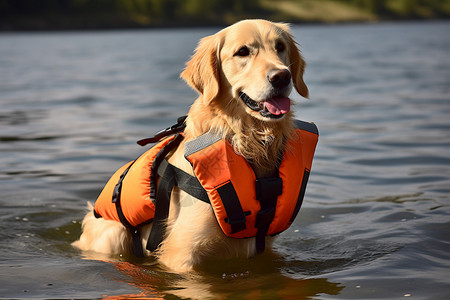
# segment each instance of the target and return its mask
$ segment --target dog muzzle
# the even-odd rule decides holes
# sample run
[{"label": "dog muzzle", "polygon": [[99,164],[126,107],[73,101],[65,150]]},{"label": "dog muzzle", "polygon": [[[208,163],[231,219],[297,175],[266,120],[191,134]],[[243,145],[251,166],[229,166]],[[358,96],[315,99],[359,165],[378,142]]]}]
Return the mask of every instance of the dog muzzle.
[{"label": "dog muzzle", "polygon": [[273,98],[263,101],[258,102],[249,97],[248,95],[241,91],[239,94],[240,99],[252,110],[256,112],[259,112],[261,116],[272,119],[278,119],[283,117],[286,113],[290,111],[290,100],[288,97],[280,96],[274,96]]}]

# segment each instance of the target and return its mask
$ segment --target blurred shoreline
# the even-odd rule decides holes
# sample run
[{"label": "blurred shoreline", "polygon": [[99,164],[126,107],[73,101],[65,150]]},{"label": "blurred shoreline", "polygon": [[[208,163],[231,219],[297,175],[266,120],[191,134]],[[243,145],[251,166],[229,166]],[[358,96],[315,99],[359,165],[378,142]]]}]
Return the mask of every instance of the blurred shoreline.
[{"label": "blurred shoreline", "polygon": [[33,31],[63,31],[96,30],[179,28],[189,28],[213,26],[224,27],[242,19],[253,18],[260,18],[297,24],[344,24],[429,20],[443,20],[450,19],[450,0],[439,1],[427,0],[316,0],[282,0],[278,1],[262,0],[150,0],[61,0],[57,1],[47,0],[0,0],[0,32]]}]

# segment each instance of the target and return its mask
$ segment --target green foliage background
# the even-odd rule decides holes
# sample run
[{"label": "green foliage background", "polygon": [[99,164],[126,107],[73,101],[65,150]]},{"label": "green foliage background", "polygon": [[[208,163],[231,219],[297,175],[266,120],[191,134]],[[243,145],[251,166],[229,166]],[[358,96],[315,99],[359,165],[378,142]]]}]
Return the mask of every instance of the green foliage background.
[{"label": "green foliage background", "polygon": [[276,21],[303,22],[343,22],[412,19],[434,19],[450,17],[450,0],[0,0],[0,30],[82,29],[94,29],[184,26],[226,25],[244,18],[268,18]]}]

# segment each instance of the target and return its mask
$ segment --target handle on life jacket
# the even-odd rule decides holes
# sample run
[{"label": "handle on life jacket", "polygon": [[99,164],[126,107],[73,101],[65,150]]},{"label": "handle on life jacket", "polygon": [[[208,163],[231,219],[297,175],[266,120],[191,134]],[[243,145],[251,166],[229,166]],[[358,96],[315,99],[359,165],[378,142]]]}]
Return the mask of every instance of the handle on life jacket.
[{"label": "handle on life jacket", "polygon": [[182,116],[177,119],[177,124],[171,126],[162,130],[158,131],[154,136],[150,138],[146,138],[138,141],[137,142],[139,145],[144,146],[150,143],[155,143],[159,141],[163,138],[170,135],[182,132],[185,128],[186,126],[185,121],[187,117],[188,116]]}]

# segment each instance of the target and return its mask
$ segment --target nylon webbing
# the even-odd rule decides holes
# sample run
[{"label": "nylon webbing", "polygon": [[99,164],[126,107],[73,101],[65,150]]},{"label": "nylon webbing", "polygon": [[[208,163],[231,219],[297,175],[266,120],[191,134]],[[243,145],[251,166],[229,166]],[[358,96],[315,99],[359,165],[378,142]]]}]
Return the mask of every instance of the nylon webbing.
[{"label": "nylon webbing", "polygon": [[165,233],[167,224],[167,220],[169,212],[170,202],[170,196],[173,188],[175,184],[175,179],[171,168],[167,168],[162,178],[161,178],[156,197],[155,209],[155,213],[150,234],[147,242],[146,249],[150,251],[156,250],[163,240]]},{"label": "nylon webbing", "polygon": [[166,226],[166,222],[168,217],[170,204],[170,195],[174,185],[175,185],[175,179],[172,170],[167,168],[161,178],[159,185],[157,187],[157,179],[159,166],[160,166],[167,154],[180,144],[183,139],[182,134],[177,134],[169,143],[158,152],[152,164],[150,176],[150,198],[155,205],[155,214],[153,220],[152,228],[147,242],[146,249],[152,251],[156,250],[159,245],[162,241],[164,237]]},{"label": "nylon webbing", "polygon": [[231,181],[228,181],[227,183],[221,186],[216,189],[221,199],[228,217],[226,221],[230,225],[232,230],[231,233],[235,233],[246,229],[246,222],[245,213],[244,213],[237,194],[233,185]]},{"label": "nylon webbing", "polygon": [[278,196],[282,194],[282,187],[283,183],[281,177],[277,177],[273,178],[260,178],[255,180],[256,198],[260,201],[261,210],[257,213],[255,226],[258,230],[256,236],[256,247],[257,253],[263,252],[265,248],[265,238],[271,223],[275,215],[275,212],[277,201]]},{"label": "nylon webbing", "polygon": [[204,201],[202,202],[210,203],[208,195],[206,191],[201,184],[197,178],[197,177],[193,176],[182,170],[169,163],[167,160],[163,160],[160,165],[158,169],[158,175],[163,176],[167,168],[173,168],[173,173],[175,177],[175,185],[180,189],[199,200]]},{"label": "nylon webbing", "polygon": [[121,175],[118,182],[115,187],[113,193],[112,197],[112,201],[115,205],[118,217],[121,222],[129,231],[132,237],[132,245],[134,254],[139,257],[143,257],[144,255],[138,232],[138,228],[131,225],[123,213],[121,206],[121,199],[122,185],[124,178],[125,180],[126,175],[133,164],[132,162],[124,171]]},{"label": "nylon webbing", "polygon": [[163,161],[169,152],[171,151],[179,145],[183,139],[183,137],[181,134],[177,134],[169,143],[159,151],[155,157],[154,161],[152,163],[150,175],[150,198],[155,204],[158,186],[157,188],[157,182],[158,170],[160,165]]}]

